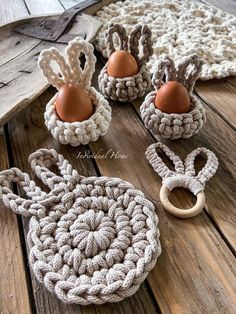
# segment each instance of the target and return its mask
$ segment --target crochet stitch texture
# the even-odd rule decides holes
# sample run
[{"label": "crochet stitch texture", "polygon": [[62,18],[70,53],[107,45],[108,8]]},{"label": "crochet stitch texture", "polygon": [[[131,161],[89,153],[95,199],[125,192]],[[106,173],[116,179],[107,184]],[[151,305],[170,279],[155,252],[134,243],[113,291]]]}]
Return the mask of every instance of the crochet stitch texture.
[{"label": "crochet stitch texture", "polygon": [[[136,189],[129,183],[118,178],[104,177],[82,177],[65,158],[54,150],[41,149],[30,155],[29,160],[32,169],[35,173],[50,189],[49,193],[44,192],[30,179],[28,174],[22,172],[18,169],[14,168],[0,172],[0,197],[4,204],[16,213],[31,218],[27,240],[30,248],[29,261],[38,280],[44,284],[49,291],[55,293],[60,300],[67,303],[76,303],[84,305],[93,303],[100,304],[107,302],[117,302],[135,293],[154,265],[161,251],[159,239],[158,221],[153,203],[147,200],[142,192]],[[10,188],[11,182],[17,182],[23,189],[29,198],[25,199],[13,193]],[[55,174],[47,168],[56,163],[59,169],[61,176]]]},{"label": "crochet stitch texture", "polygon": [[[105,97],[116,101],[125,102],[134,100],[143,96],[148,89],[149,91],[151,84],[151,76],[146,66],[146,64],[153,52],[151,36],[151,31],[147,25],[136,25],[132,30],[128,38],[125,28],[119,24],[110,24],[106,36],[106,46],[109,58],[116,49],[113,42],[117,39],[112,35],[116,34],[119,39],[119,50],[124,50],[129,51],[136,61],[139,67],[139,72],[135,75],[128,77],[120,78],[116,78],[108,75],[107,68],[107,62],[100,73],[98,79],[99,88]],[[141,49],[143,53],[139,53]],[[140,47],[141,44],[142,50]]]},{"label": "crochet stitch texture", "polygon": [[236,19],[235,17],[212,6],[193,1],[171,0],[158,0],[154,1],[150,0],[128,0],[116,2],[104,7],[97,12],[97,16],[104,25],[99,34],[97,43],[97,47],[106,58],[106,40],[103,34],[107,31],[109,23],[119,23],[123,25],[129,34],[135,24],[147,24],[152,31],[153,45],[154,52],[147,65],[152,70],[157,59],[166,54],[175,59],[195,53],[204,61],[202,71],[199,78],[203,80],[207,80],[215,78],[221,78],[236,74],[236,51],[235,47],[236,43]]},{"label": "crochet stitch texture", "polygon": [[[39,59],[39,66],[47,80],[51,84],[59,90],[64,84],[78,84],[85,90],[90,97],[95,108],[95,111],[89,119],[81,122],[64,122],[58,117],[55,106],[55,101],[56,95],[50,100],[46,107],[45,116],[45,124],[56,140],[63,144],[71,144],[73,147],[82,144],[86,145],[91,141],[96,141],[98,137],[106,134],[111,120],[111,108],[106,99],[91,86],[91,81],[95,68],[96,59],[93,53],[94,50],[92,45],[83,39],[78,37],[69,43],[65,51],[66,58],[55,48],[46,49],[41,52]],[[83,54],[85,55],[86,61],[83,69],[82,69],[79,58]],[[52,66],[53,62],[57,64],[61,72],[61,76],[56,72]]]},{"label": "crochet stitch texture", "polygon": [[[202,127],[206,120],[205,111],[202,104],[193,94],[193,88],[196,80],[201,70],[202,63],[199,59],[197,55],[190,55],[192,56],[182,58],[175,64],[174,60],[167,56],[157,62],[154,72],[152,81],[155,91],[150,92],[146,97],[140,108],[141,116],[145,126],[156,136],[160,136],[164,138],[168,138],[174,140],[180,138],[188,138],[195,134],[197,134]],[[163,85],[163,80],[165,76],[165,82],[172,81],[177,81],[183,84],[189,93],[191,103],[189,112],[180,114],[163,112],[155,107],[155,98],[159,88]]]}]

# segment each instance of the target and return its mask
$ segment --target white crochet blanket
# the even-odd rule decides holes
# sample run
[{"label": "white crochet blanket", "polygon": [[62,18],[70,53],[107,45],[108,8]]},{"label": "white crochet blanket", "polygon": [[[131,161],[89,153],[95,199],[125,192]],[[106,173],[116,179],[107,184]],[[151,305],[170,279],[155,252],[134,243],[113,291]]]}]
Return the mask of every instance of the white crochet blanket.
[{"label": "white crochet blanket", "polygon": [[117,2],[104,7],[97,12],[97,16],[103,23],[103,27],[98,37],[97,47],[106,58],[106,41],[104,35],[109,23],[120,23],[127,28],[128,34],[135,24],[140,23],[148,24],[151,29],[153,34],[154,54],[148,64],[151,69],[156,61],[164,54],[168,54],[175,59],[194,53],[204,60],[204,63],[200,79],[205,80],[216,78],[220,78],[232,75],[236,75],[236,18],[233,16],[214,7],[195,2],[176,0],[127,0]]}]

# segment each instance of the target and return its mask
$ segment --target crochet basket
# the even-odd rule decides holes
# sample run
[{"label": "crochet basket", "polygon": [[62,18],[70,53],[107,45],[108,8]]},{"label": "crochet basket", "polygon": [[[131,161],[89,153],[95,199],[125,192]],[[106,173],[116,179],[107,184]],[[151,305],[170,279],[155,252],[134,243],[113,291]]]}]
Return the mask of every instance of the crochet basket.
[{"label": "crochet basket", "polygon": [[[201,70],[202,63],[199,59],[197,55],[193,55],[184,58],[175,66],[174,60],[167,56],[166,56],[157,63],[154,73],[152,83],[155,89],[155,91],[150,92],[146,97],[140,108],[141,116],[145,126],[155,135],[174,140],[180,138],[188,138],[199,132],[206,120],[205,111],[201,102],[194,96],[193,91],[194,85]],[[171,114],[160,111],[155,105],[155,98],[158,91],[162,85],[164,76],[165,76],[166,81],[178,81],[184,85],[189,93],[191,103],[190,104],[190,112],[180,114],[172,113]]]},{"label": "crochet basket", "polygon": [[[158,219],[155,213],[154,205],[146,199],[143,193],[135,188],[129,183],[118,178],[104,177],[83,177],[59,154],[54,150],[41,149],[30,155],[29,160],[32,169],[45,185],[49,187],[50,192],[46,193],[31,180],[28,175],[15,168],[0,172],[0,197],[4,204],[16,213],[30,218],[27,240],[29,247],[29,261],[36,277],[50,292],[55,293],[60,300],[67,303],[75,303],[86,305],[93,303],[100,304],[107,302],[117,302],[135,293],[150,271],[154,266],[161,251],[159,240]],[[11,182],[16,182],[22,187],[29,199],[25,199],[14,194],[10,188]],[[47,168],[54,164],[58,166],[61,176],[55,174]]]},{"label": "crochet basket", "polygon": [[[136,60],[139,67],[139,72],[135,75],[123,78],[116,78],[108,75],[107,70],[107,63],[101,71],[98,78],[99,88],[104,96],[115,101],[125,102],[134,100],[143,96],[151,87],[151,76],[149,71],[146,66],[146,64],[153,52],[151,37],[151,31],[147,25],[137,25],[132,31],[128,39],[125,28],[118,24],[111,24],[106,35],[107,37],[107,42],[108,58],[115,50],[113,40],[113,36],[116,32],[120,41],[119,49],[128,51],[128,42],[129,44],[129,50],[131,54]],[[139,52],[140,48],[139,45],[143,46],[143,55],[141,58]]]},{"label": "crochet basket", "polygon": [[[47,80],[51,84],[59,90],[65,83],[78,84],[87,92],[91,99],[94,107],[94,114],[87,120],[80,122],[65,122],[61,120],[57,114],[55,106],[55,102],[56,94],[47,104],[44,116],[46,126],[56,140],[63,144],[71,144],[73,147],[82,144],[86,145],[91,141],[96,141],[99,137],[106,134],[110,124],[111,118],[111,108],[105,98],[92,87],[90,86],[92,77],[95,70],[95,65],[96,59],[93,53],[93,46],[83,39],[79,37],[69,43],[65,51],[66,58],[55,48],[46,49],[41,52],[39,59],[39,66]],[[82,70],[79,58],[81,54],[85,55],[86,61]],[[57,64],[60,70],[60,74],[56,73],[51,65],[53,62]]]}]

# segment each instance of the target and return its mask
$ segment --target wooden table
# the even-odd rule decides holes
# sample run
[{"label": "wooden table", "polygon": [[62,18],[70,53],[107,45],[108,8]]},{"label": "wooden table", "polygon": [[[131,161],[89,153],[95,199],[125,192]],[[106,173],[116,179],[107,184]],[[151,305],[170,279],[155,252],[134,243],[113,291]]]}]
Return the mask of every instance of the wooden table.
[{"label": "wooden table", "polygon": [[[214,151],[219,159],[220,165],[216,175],[206,186],[207,205],[203,212],[195,218],[184,220],[173,217],[164,211],[159,200],[159,192],[161,185],[161,180],[146,161],[144,154],[147,147],[156,140],[145,128],[139,116],[140,101],[127,104],[112,103],[113,119],[108,134],[94,143],[76,148],[60,145],[52,137],[44,125],[43,114],[47,101],[56,93],[52,87],[45,92],[29,107],[17,115],[0,130],[0,170],[15,166],[25,171],[30,172],[27,160],[29,154],[42,147],[54,148],[61,153],[85,176],[103,175],[123,178],[145,192],[147,196],[155,205],[160,221],[161,240],[163,252],[159,258],[155,267],[136,294],[120,303],[83,307],[76,305],[65,305],[59,301],[37,282],[28,264],[26,238],[28,227],[28,220],[17,216],[1,205],[0,218],[0,277],[0,313],[7,313],[99,313],[177,313],[205,313],[209,314],[224,313],[236,314],[236,265],[235,261],[236,241],[236,199],[235,195],[236,177],[236,77],[197,83],[195,92],[204,104],[207,116],[207,124],[198,135],[188,140],[180,140],[166,143],[182,157],[198,146],[204,146]],[[48,1],[22,0],[8,0],[0,2],[0,23],[5,23],[15,18],[19,18],[28,14],[62,12],[64,8],[75,4],[73,0]],[[172,194],[172,200],[176,206],[189,207],[195,202],[195,198],[183,189],[176,189]],[[78,154],[90,154],[105,153],[109,150],[127,156],[127,158],[85,159],[77,158]],[[235,14],[235,1],[209,1]],[[93,84],[97,85],[97,75],[103,64],[99,60]]]}]

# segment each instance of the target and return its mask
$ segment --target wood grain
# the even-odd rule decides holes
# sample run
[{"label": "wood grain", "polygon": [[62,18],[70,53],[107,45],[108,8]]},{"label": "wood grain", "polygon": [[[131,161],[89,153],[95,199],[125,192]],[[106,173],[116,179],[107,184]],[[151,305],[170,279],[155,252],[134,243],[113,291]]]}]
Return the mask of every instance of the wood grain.
[{"label": "wood grain", "polygon": [[[96,142],[89,145],[94,155],[101,149],[128,154],[128,159],[97,159],[96,163],[101,174],[111,176],[118,176],[132,183],[143,191],[155,203],[158,215],[160,219],[161,240],[163,248],[163,252],[154,269],[148,277],[149,284],[156,297],[161,310],[165,313],[202,313],[202,309],[206,309],[206,313],[234,313],[236,302],[234,297],[236,289],[236,281],[231,279],[236,277],[235,258],[205,213],[194,218],[186,220],[181,220],[166,213],[159,202],[159,192],[161,185],[161,180],[148,163],[144,155],[146,148],[153,142],[153,138],[143,126],[133,107],[129,104],[118,104],[112,102],[113,118],[107,135]],[[190,193],[183,193],[182,189],[178,189],[172,196],[174,205],[181,207],[191,207],[195,200]],[[191,152],[191,142],[196,147],[195,141],[188,140],[178,142],[179,149],[182,145]],[[176,151],[184,158],[183,151],[180,149]],[[217,206],[218,198],[213,205]],[[177,142],[173,142],[173,150]],[[210,185],[208,189],[214,189]],[[207,189],[206,194],[210,194]],[[96,84],[96,78],[93,83]]]},{"label": "wood grain", "polygon": [[213,80],[205,82],[198,81],[195,90],[199,97],[203,99],[214,111],[225,120],[227,124],[231,126],[236,131],[236,108],[235,104],[236,94],[236,77],[230,77],[225,79],[217,80]]},{"label": "wood grain", "polygon": [[[24,266],[24,264],[18,227],[17,218],[15,214],[1,204],[0,209],[0,266],[1,277],[0,284],[0,312],[4,314],[7,313],[14,313],[25,314],[30,313],[30,305]],[[0,170],[7,169],[9,166],[7,149],[4,135],[2,129],[0,129]]]},{"label": "wood grain", "polygon": [[6,24],[15,20],[21,18],[25,17],[29,15],[29,13],[25,4],[23,0],[13,1],[15,0],[8,0],[6,1],[0,1],[0,26]]},{"label": "wood grain", "polygon": [[[97,175],[92,160],[76,158],[80,151],[83,155],[88,148],[83,146],[74,149],[70,146],[63,146],[54,141],[51,135],[46,128],[44,124],[43,115],[45,105],[56,91],[51,88],[46,92],[36,101],[32,105],[32,106],[19,114],[9,124],[10,141],[12,146],[13,154],[13,159],[14,165],[32,174],[29,168],[27,161],[29,154],[41,147],[50,148],[54,148],[65,156],[76,168],[83,175],[88,176]],[[85,313],[136,313],[138,307],[140,313],[154,314],[158,311],[153,303],[145,284],[141,285],[140,289],[134,296],[119,303],[119,306],[115,304],[108,304],[101,306],[96,306],[80,307],[77,305],[65,305],[59,301],[44,288],[35,278],[33,273],[31,273],[37,313]],[[23,218],[26,238],[28,228],[28,221]]]},{"label": "wood grain", "polygon": [[61,4],[58,0],[47,0],[43,1],[37,0],[24,0],[30,14],[45,14],[50,15],[48,14],[62,13],[64,10],[63,6]]}]

